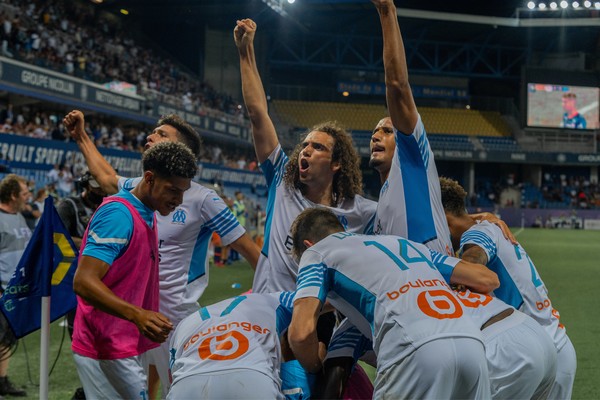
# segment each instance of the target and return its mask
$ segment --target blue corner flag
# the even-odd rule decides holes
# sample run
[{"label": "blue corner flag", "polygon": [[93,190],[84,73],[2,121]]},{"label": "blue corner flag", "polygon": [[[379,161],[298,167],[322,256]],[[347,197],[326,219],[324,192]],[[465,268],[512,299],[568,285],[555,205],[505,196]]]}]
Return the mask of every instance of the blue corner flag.
[{"label": "blue corner flag", "polygon": [[51,303],[50,320],[54,321],[75,308],[77,304],[76,297],[73,291],[73,279],[77,265],[78,252],[68,232],[64,226],[53,204],[52,196],[48,196],[45,201],[44,211],[18,264],[15,273],[8,284],[0,300],[0,310],[6,317],[16,337],[20,338],[40,328],[41,324],[41,298],[51,296]]}]

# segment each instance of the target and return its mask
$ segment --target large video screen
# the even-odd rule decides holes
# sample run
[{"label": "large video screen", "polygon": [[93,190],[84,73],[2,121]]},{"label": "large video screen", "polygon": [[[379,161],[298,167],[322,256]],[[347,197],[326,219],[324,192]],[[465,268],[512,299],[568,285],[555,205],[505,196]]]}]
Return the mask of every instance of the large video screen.
[{"label": "large video screen", "polygon": [[596,87],[587,87],[541,83],[527,83],[527,126],[534,127],[595,130],[600,128],[599,113],[599,103],[600,89]]}]

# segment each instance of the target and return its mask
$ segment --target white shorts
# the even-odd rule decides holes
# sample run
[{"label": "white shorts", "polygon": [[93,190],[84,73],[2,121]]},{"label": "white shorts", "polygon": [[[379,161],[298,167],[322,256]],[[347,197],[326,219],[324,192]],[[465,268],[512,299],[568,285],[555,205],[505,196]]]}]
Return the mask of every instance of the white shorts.
[{"label": "white shorts", "polygon": [[557,358],[555,346],[551,338],[535,320],[521,312],[515,310],[511,315],[489,326],[482,331],[484,340],[491,384],[492,399],[545,399],[548,395],[556,376]]},{"label": "white shorts", "polygon": [[258,399],[256,400],[272,399],[283,400],[284,398],[279,387],[274,380],[266,375],[256,371],[245,369],[231,369],[231,370],[206,374],[200,374],[187,376],[176,382],[171,388],[167,396],[167,400],[196,399]]},{"label": "white shorts", "polygon": [[567,336],[567,341],[563,347],[558,351],[557,362],[557,368],[555,380],[550,393],[547,399],[571,399],[577,365],[576,354],[575,350],[569,338]]},{"label": "white shorts", "polygon": [[412,398],[437,399],[490,399],[490,384],[484,347],[480,341],[470,338],[455,338],[442,338],[425,343],[398,363],[377,374],[373,399],[389,399]]},{"label": "white shorts", "polygon": [[141,362],[145,372],[148,376],[149,365],[154,365],[158,373],[161,384],[161,398],[164,399],[169,391],[170,385],[169,371],[170,355],[170,335],[169,338],[158,347],[150,350],[141,355]]},{"label": "white shorts", "polygon": [[87,399],[104,399],[111,400],[120,398],[125,399],[147,399],[147,379],[140,361],[140,356],[136,356],[127,358],[112,360],[98,360],[83,356],[73,353],[77,371]]}]

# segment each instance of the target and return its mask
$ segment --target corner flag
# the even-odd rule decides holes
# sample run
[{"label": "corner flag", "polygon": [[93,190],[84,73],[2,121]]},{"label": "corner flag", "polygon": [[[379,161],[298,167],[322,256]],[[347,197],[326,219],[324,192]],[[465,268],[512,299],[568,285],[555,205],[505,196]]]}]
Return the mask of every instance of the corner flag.
[{"label": "corner flag", "polygon": [[73,279],[77,263],[78,252],[68,232],[64,226],[53,204],[52,196],[48,196],[45,201],[43,214],[17,266],[16,271],[7,286],[0,300],[0,310],[6,317],[16,337],[21,338],[41,327],[41,297],[52,297],[50,313],[50,320],[54,321],[75,308],[77,304],[76,297],[73,291]]}]

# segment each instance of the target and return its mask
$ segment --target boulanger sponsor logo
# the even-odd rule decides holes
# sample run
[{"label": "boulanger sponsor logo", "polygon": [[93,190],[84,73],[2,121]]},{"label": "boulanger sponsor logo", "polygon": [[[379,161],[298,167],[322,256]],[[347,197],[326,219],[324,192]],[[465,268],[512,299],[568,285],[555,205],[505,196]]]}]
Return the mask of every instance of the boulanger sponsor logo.
[{"label": "boulanger sponsor logo", "polygon": [[417,300],[417,304],[420,310],[425,314],[430,317],[438,319],[450,319],[459,318],[464,314],[460,304],[455,296],[451,292],[444,290],[429,290],[419,293]]},{"label": "boulanger sponsor logo", "polygon": [[201,359],[206,360],[206,359],[219,361],[224,360],[231,360],[240,357],[248,351],[249,345],[249,340],[245,333],[251,332],[258,334],[266,335],[272,332],[268,329],[246,321],[242,322],[233,321],[209,327],[200,331],[195,334],[187,341],[183,347],[184,351],[194,344],[199,343],[198,352]]},{"label": "boulanger sponsor logo", "polygon": [[247,337],[242,333],[234,330],[222,335],[220,335],[209,337],[203,340],[199,346],[198,351],[200,358],[204,360],[208,359],[217,361],[237,359],[248,351],[249,347],[249,342]]},{"label": "boulanger sponsor logo", "polygon": [[390,300],[396,300],[402,295],[406,293],[410,290],[414,288],[435,287],[441,287],[449,289],[451,288],[444,281],[439,279],[435,279],[427,280],[418,279],[411,282],[410,281],[405,284],[400,286],[398,290],[393,290],[386,293]]},{"label": "boulanger sponsor logo", "polygon": [[457,293],[458,297],[462,304],[467,307],[473,308],[477,308],[489,304],[492,300],[492,296],[476,293],[469,291],[461,291]]}]

